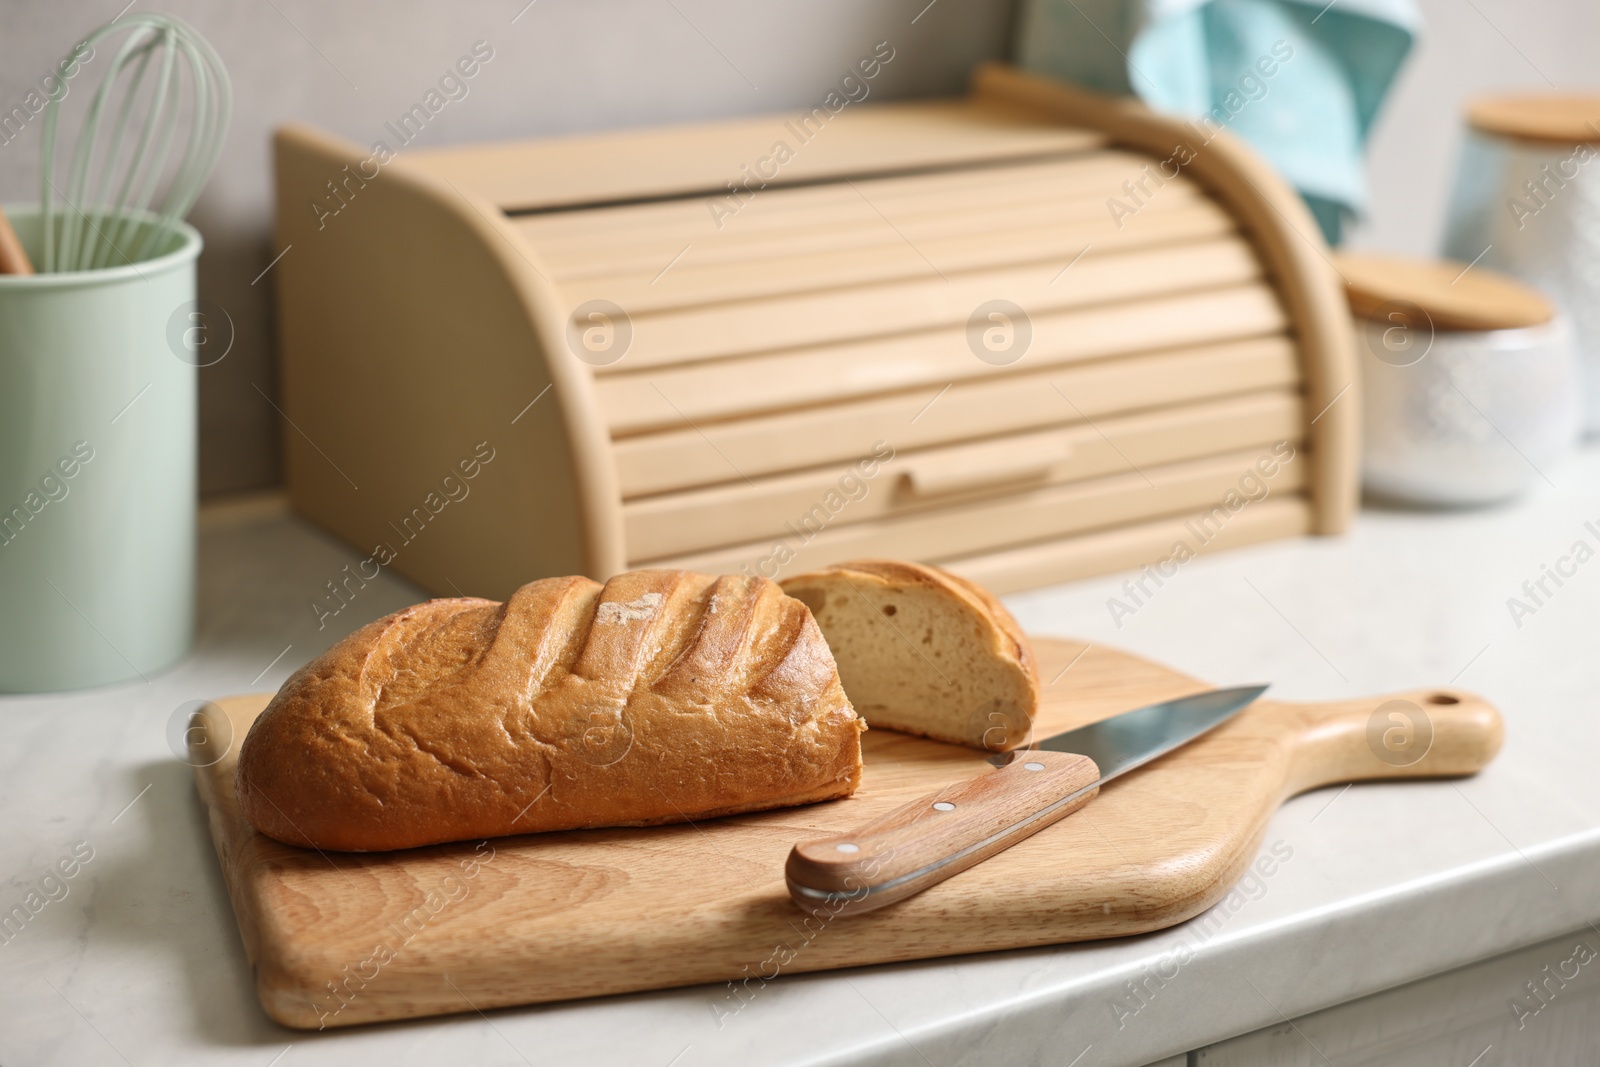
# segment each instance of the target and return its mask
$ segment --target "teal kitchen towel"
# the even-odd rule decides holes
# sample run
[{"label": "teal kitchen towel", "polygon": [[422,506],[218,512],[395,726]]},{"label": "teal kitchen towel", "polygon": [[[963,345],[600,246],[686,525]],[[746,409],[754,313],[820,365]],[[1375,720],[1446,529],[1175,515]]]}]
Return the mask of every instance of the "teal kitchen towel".
[{"label": "teal kitchen towel", "polygon": [[1109,94],[1135,94],[1153,108],[1231,129],[1261,152],[1304,197],[1331,244],[1338,242],[1346,219],[1363,211],[1367,197],[1362,153],[1373,120],[1422,23],[1413,0],[1335,0],[1330,4],[1292,0],[1024,0],[1018,27],[1017,62],[1027,69]]}]

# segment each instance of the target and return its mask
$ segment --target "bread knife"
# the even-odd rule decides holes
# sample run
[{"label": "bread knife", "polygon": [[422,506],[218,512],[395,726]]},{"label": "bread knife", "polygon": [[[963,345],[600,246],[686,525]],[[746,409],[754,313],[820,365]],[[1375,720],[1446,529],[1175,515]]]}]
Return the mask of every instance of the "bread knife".
[{"label": "bread knife", "polygon": [[851,832],[798,844],[792,849],[785,868],[789,894],[805,911],[832,916],[865,912],[905,899],[1003,850],[1076,811],[1095,797],[1102,785],[1211,731],[1257,699],[1268,687],[1261,685],[1208,691],[1131,710],[990,758],[998,770],[950,786],[899,808]]}]

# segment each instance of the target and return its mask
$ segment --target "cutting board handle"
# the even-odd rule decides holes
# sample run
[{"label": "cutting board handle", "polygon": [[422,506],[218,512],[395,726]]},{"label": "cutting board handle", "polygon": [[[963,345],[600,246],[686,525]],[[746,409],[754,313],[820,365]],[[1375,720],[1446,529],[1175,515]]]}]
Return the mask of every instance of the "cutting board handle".
[{"label": "cutting board handle", "polygon": [[1373,779],[1462,776],[1480,771],[1499,750],[1503,737],[1502,717],[1494,706],[1477,694],[1447,686],[1404,691],[1346,701],[1311,705],[1279,704],[1304,717],[1288,785],[1293,793],[1336,783]]}]

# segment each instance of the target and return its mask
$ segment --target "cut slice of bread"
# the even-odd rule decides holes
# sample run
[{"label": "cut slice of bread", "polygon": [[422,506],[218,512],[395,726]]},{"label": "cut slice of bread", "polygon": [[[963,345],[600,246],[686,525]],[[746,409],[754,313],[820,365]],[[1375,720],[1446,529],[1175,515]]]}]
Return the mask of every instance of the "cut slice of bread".
[{"label": "cut slice of bread", "polygon": [[978,585],[932,566],[892,560],[857,560],[794,576],[780,583],[785,593],[808,605],[833,654],[846,695],[870,725],[994,751],[1007,750],[1028,741],[1039,698],[1038,667],[1027,637],[999,600]]}]

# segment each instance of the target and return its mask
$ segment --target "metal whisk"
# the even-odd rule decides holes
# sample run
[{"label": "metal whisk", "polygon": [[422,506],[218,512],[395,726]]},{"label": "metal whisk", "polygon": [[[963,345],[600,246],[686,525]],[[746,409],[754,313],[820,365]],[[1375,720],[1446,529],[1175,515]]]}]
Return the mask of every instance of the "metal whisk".
[{"label": "metal whisk", "polygon": [[[231,115],[231,85],[217,52],[192,27],[175,17],[142,13],[119,19],[93,32],[84,42],[92,47],[124,35],[88,108],[63,185],[57,181],[55,154],[58,113],[68,88],[63,80],[51,95],[43,122],[41,172],[42,272],[63,272],[135,263],[162,251],[200,193],[219,156]],[[187,125],[187,136],[174,166],[173,153],[181,125]],[[190,106],[184,113],[185,82]]]}]

